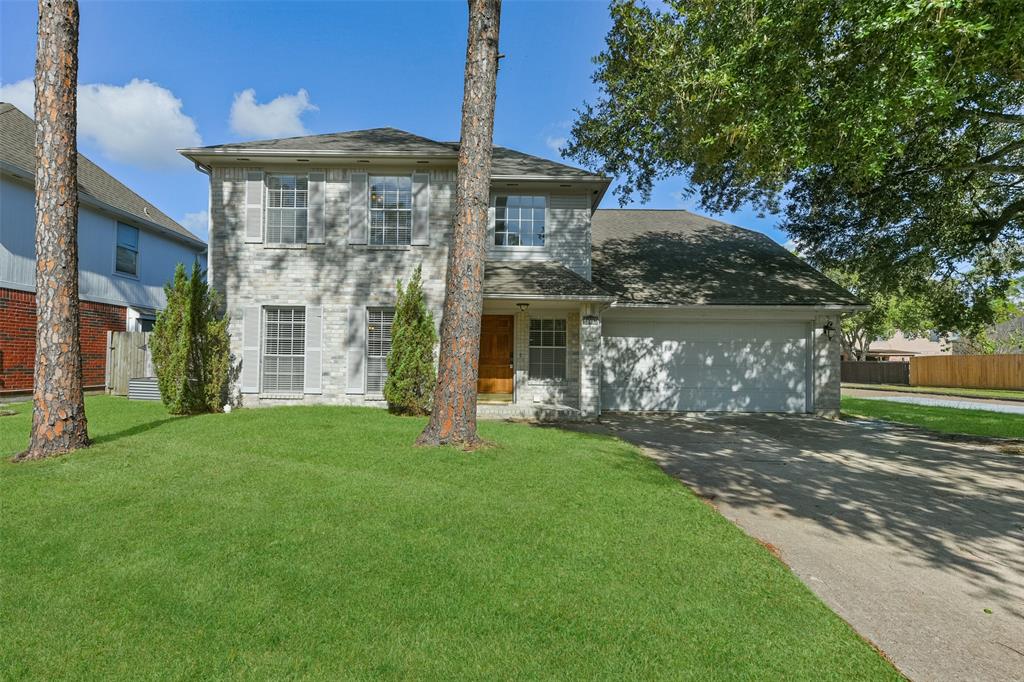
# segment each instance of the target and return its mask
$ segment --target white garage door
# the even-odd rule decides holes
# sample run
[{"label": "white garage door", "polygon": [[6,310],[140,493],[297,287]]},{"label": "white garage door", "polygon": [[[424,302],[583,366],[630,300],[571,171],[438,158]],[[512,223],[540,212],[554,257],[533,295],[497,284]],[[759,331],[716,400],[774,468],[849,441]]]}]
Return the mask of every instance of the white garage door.
[{"label": "white garage door", "polygon": [[601,396],[603,410],[658,411],[806,412],[808,407],[807,390],[808,323],[803,322],[744,321],[730,322],[695,322],[616,320],[606,317],[603,323],[604,347],[604,365]]}]

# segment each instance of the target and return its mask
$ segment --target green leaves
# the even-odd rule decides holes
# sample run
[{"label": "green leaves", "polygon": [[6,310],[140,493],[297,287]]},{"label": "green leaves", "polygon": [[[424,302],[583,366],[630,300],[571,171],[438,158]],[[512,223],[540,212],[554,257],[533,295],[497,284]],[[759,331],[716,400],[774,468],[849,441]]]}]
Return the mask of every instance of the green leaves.
[{"label": "green leaves", "polygon": [[[939,280],[961,290],[962,298],[947,314],[949,325],[973,325],[980,314],[973,302],[1000,295],[1011,273],[1024,267],[1024,260],[1009,247],[1024,238],[1024,146],[1014,147],[1024,131],[1024,7],[1014,0],[912,0],[901,2],[818,0],[796,3],[781,0],[675,1],[658,13],[639,3],[619,0],[610,6],[613,24],[594,76],[602,95],[579,112],[568,148],[570,157],[620,179],[619,198],[648,197],[655,180],[686,175],[705,210],[719,214],[751,202],[757,210],[784,211],[783,226],[820,266],[851,261],[880,281]],[[971,271],[987,273],[984,277],[964,278]]]},{"label": "green leaves", "polygon": [[436,373],[434,362],[434,348],[437,342],[437,334],[432,315],[426,305],[422,289],[421,266],[418,266],[407,286],[403,288],[401,280],[397,284],[397,300],[392,329],[392,347],[388,360],[388,375],[383,392],[391,412],[398,414],[419,415],[429,414]]}]

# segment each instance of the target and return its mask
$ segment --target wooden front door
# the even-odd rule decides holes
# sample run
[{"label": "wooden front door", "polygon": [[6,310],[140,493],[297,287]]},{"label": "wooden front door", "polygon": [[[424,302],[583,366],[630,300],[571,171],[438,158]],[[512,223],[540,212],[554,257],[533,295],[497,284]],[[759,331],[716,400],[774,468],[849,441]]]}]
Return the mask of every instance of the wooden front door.
[{"label": "wooden front door", "polygon": [[510,315],[482,315],[479,368],[478,393],[506,397],[511,400],[513,391],[513,342],[514,318]]}]

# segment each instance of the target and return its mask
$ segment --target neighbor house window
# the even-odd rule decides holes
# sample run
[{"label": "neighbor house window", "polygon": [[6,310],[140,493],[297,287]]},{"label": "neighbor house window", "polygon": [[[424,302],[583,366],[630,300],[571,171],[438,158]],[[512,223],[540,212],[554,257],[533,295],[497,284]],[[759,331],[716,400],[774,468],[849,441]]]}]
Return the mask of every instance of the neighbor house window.
[{"label": "neighbor house window", "polygon": [[307,239],[308,177],[301,175],[271,174],[267,176],[266,242],[272,244],[305,244]]},{"label": "neighbor house window", "polygon": [[407,245],[411,243],[412,209],[412,189],[411,176],[371,176],[369,180],[369,202],[370,220],[369,243],[375,245]]},{"label": "neighbor house window", "polygon": [[392,326],[394,315],[394,311],[390,309],[369,309],[367,313],[367,332],[366,336],[367,350],[367,356],[366,389],[367,393],[382,394],[388,373],[387,358],[391,351],[392,341]]},{"label": "neighbor house window", "polygon": [[139,238],[139,230],[129,225],[117,223],[115,269],[117,273],[132,276],[138,276]]},{"label": "neighbor house window", "polygon": [[495,220],[495,246],[543,246],[545,238],[545,224],[546,200],[544,196],[530,196],[511,195],[496,197],[494,210]]},{"label": "neighbor house window", "polygon": [[566,378],[566,319],[531,319],[529,330],[529,379],[560,380]]},{"label": "neighbor house window", "polygon": [[304,389],[305,329],[305,309],[301,307],[274,307],[264,309],[264,338],[262,376],[262,391],[270,393],[302,393]]}]

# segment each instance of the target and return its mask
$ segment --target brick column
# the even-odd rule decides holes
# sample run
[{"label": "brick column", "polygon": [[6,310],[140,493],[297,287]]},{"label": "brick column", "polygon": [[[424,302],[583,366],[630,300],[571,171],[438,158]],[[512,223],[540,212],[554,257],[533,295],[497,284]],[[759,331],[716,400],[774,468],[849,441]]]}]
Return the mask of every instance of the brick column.
[{"label": "brick column", "polygon": [[600,398],[600,388],[602,365],[602,324],[596,304],[583,304],[580,333],[580,379],[579,383],[580,399],[580,411],[583,418],[594,419],[600,416],[601,409]]},{"label": "brick column", "polygon": [[[841,351],[840,334],[840,320],[838,315],[819,315],[815,317],[812,333],[813,342],[812,357],[812,364],[814,411],[817,415],[830,418],[838,418],[840,410],[840,355]],[[833,340],[829,340],[822,328],[830,321],[834,327]]]}]

